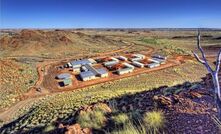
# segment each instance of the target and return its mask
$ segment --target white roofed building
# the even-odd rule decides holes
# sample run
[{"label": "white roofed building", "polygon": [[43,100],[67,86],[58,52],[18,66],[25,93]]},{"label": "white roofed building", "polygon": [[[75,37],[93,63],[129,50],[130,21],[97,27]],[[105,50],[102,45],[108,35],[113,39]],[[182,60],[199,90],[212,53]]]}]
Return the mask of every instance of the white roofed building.
[{"label": "white roofed building", "polygon": [[128,59],[127,58],[123,56],[119,56],[118,59],[123,61],[127,61]]},{"label": "white roofed building", "polygon": [[143,68],[144,66],[144,64],[137,61],[133,61],[132,64],[137,67]]}]

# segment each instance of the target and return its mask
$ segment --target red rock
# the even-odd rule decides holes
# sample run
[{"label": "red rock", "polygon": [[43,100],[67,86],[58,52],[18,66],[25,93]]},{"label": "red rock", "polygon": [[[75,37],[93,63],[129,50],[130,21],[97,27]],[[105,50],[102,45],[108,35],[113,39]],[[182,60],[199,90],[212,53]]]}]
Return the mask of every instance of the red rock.
[{"label": "red rock", "polygon": [[154,96],[154,98],[153,99],[161,104],[161,105],[170,107],[172,105],[172,101],[171,98],[161,95],[159,96]]},{"label": "red rock", "polygon": [[92,133],[91,129],[87,128],[85,128],[82,130],[84,134],[92,134]]},{"label": "red rock", "polygon": [[60,123],[58,127],[59,128],[64,128],[64,125]]},{"label": "red rock", "polygon": [[203,96],[199,93],[194,91],[190,91],[190,94],[192,98],[201,98]]},{"label": "red rock", "polygon": [[84,134],[84,133],[81,128],[79,124],[75,124],[73,125],[65,127],[67,128],[67,132],[66,130],[65,134]]},{"label": "red rock", "polygon": [[217,108],[212,108],[212,111],[217,112]]}]

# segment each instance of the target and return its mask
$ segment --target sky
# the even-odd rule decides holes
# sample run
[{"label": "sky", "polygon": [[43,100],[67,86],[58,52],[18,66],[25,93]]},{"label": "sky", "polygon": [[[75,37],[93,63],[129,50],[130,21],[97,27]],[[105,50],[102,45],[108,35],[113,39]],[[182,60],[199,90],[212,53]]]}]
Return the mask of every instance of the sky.
[{"label": "sky", "polygon": [[221,0],[0,0],[0,28],[221,28]]}]

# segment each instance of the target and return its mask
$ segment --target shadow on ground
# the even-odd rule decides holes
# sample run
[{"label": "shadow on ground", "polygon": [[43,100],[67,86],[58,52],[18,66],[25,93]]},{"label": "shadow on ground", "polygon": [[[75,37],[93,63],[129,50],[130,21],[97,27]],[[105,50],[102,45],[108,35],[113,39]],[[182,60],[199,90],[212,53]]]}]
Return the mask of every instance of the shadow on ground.
[{"label": "shadow on ground", "polygon": [[[212,118],[214,116],[217,114],[213,98],[213,91],[206,89],[203,82],[194,83],[186,82],[172,87],[164,86],[154,89],[150,91],[145,91],[134,94],[129,94],[116,98],[102,101],[110,107],[114,105],[114,111],[105,115],[107,119],[106,124],[102,128],[98,129],[92,129],[92,133],[105,133],[107,132],[112,133],[116,128],[116,124],[118,129],[122,128],[122,124],[118,124],[114,123],[110,116],[115,116],[119,114],[124,113],[130,118],[131,122],[139,128],[139,122],[142,120],[145,113],[156,110],[159,110],[163,112],[166,118],[166,123],[164,128],[159,131],[162,132],[171,134],[175,133],[198,134],[214,134],[218,133],[218,129]],[[44,133],[45,127],[44,125],[40,126],[35,126],[31,127],[21,126],[18,129],[16,126],[17,123],[21,123],[26,121],[27,117],[32,115],[32,109],[27,114],[21,117],[10,123],[3,126],[0,130],[1,133],[20,133]],[[82,109],[77,110],[79,111],[73,111],[74,114],[71,115],[67,118],[59,119],[52,124],[55,125],[57,129],[46,133],[64,133],[66,130],[66,128],[58,128],[59,124],[67,125],[71,125],[76,123],[76,119]],[[166,100],[163,101],[162,97]]]}]

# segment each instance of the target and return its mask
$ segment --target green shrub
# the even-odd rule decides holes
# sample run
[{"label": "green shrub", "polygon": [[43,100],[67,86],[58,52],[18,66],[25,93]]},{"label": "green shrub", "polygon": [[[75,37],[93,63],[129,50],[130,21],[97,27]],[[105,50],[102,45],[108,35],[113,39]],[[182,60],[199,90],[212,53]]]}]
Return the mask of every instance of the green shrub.
[{"label": "green shrub", "polygon": [[137,126],[136,126],[130,121],[122,126],[124,127],[122,128],[115,128],[113,132],[110,134],[145,134],[147,133],[145,128],[146,127],[141,124],[137,124]]},{"label": "green shrub", "polygon": [[158,40],[159,39],[151,38],[145,38],[138,40],[144,42],[148,44],[152,44],[156,45],[160,44]]},{"label": "green shrub", "polygon": [[84,128],[90,128],[99,129],[105,125],[106,118],[103,112],[99,110],[94,110],[96,111],[82,112],[81,112],[77,119],[77,123],[78,123]]},{"label": "green shrub", "polygon": [[46,126],[43,131],[45,133],[53,131],[56,127],[52,124],[50,124]]},{"label": "green shrub", "polygon": [[190,89],[194,89],[192,90],[200,88],[201,85],[199,84],[194,84],[192,85],[191,85]]},{"label": "green shrub", "polygon": [[115,124],[125,124],[129,122],[129,116],[128,118],[127,114],[123,113],[121,113],[117,115],[112,117],[113,120]]},{"label": "green shrub", "polygon": [[112,100],[108,102],[108,105],[112,111],[113,112],[114,112],[118,111],[117,106],[117,101],[116,100]]},{"label": "green shrub", "polygon": [[142,119],[142,115],[141,114],[142,110],[136,109],[136,110],[129,112],[129,114],[130,118],[136,121],[138,121]]},{"label": "green shrub", "polygon": [[178,89],[174,90],[174,94],[176,94],[180,93],[183,89],[184,88],[176,88]]},{"label": "green shrub", "polygon": [[33,80],[29,80],[29,84],[31,84],[35,82]]},{"label": "green shrub", "polygon": [[153,112],[148,112],[144,114],[143,121],[149,132],[150,133],[154,133],[154,134],[158,132],[159,132],[160,129],[164,127],[165,123],[165,119],[164,114],[160,111],[151,111]]},{"label": "green shrub", "polygon": [[183,90],[183,88],[179,88],[173,87],[172,88],[168,88],[164,90],[163,91],[163,95],[168,96],[168,95],[177,94]]}]

